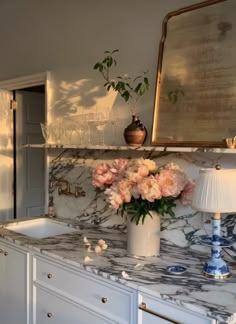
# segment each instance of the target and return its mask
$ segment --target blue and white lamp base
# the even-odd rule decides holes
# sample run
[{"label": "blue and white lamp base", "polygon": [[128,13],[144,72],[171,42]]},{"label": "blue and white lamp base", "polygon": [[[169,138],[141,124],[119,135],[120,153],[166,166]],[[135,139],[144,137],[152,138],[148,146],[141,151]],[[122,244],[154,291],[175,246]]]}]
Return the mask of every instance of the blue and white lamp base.
[{"label": "blue and white lamp base", "polygon": [[[220,254],[221,252],[212,247],[212,250],[214,250],[212,253],[211,258],[204,264],[202,272],[205,277],[215,279],[227,279],[231,277],[231,276],[228,265],[227,264],[221,257]],[[221,248],[218,249],[221,250]]]},{"label": "blue and white lamp base", "polygon": [[221,251],[222,247],[231,246],[234,242],[231,241],[220,237],[220,233],[221,219],[219,218],[217,219],[213,218],[212,225],[212,237],[210,238],[206,236],[202,236],[199,241],[204,245],[211,246],[211,256],[208,260],[204,265],[202,273],[208,278],[215,279],[226,279],[231,277],[230,271],[228,266],[226,262],[222,259],[221,255]]}]

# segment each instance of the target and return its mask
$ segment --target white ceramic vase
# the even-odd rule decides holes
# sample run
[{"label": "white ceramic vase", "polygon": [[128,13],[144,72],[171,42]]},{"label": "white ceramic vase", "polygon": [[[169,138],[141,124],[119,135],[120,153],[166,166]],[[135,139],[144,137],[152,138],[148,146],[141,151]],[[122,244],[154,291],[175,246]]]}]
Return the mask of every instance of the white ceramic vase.
[{"label": "white ceramic vase", "polygon": [[160,216],[154,211],[150,211],[152,218],[150,215],[146,215],[145,220],[143,225],[141,221],[137,226],[135,223],[131,222],[127,218],[127,249],[130,254],[138,256],[158,256],[160,253]]}]

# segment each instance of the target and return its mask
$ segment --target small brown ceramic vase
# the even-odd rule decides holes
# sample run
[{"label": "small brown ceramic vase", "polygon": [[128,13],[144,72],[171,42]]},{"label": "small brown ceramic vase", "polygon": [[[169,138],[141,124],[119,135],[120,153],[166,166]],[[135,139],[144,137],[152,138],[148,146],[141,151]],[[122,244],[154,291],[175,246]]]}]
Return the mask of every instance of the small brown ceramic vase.
[{"label": "small brown ceramic vase", "polygon": [[132,115],[132,122],[125,128],[124,132],[124,136],[125,140],[128,145],[137,147],[143,145],[146,139],[147,135],[147,131],[145,127],[141,122],[138,116],[134,115]]}]

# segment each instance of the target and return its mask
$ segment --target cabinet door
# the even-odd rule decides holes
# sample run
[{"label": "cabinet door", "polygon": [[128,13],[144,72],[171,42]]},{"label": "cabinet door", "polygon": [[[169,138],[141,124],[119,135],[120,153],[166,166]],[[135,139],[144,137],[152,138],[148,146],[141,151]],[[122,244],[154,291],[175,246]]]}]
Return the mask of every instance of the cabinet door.
[{"label": "cabinet door", "polygon": [[33,307],[34,307],[33,314],[33,324],[90,324],[111,324],[115,322],[113,322],[71,301],[66,300],[62,297],[55,294],[47,291],[38,287],[34,287],[34,293],[35,299]]},{"label": "cabinet door", "polygon": [[156,323],[161,324],[205,324],[216,324],[215,320],[205,317],[200,314],[179,306],[171,304],[165,301],[145,293],[140,293],[139,298],[138,324],[152,324]]},{"label": "cabinet door", "polygon": [[19,249],[16,249],[0,242],[0,323],[5,324],[29,324],[29,299],[28,272],[28,253]]}]

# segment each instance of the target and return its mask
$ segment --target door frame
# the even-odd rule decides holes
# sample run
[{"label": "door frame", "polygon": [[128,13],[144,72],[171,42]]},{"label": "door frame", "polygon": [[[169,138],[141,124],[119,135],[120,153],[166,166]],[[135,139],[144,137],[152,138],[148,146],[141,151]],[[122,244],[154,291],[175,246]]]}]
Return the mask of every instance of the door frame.
[{"label": "door frame", "polygon": [[[49,97],[50,81],[51,79],[49,70],[45,72],[29,75],[27,75],[11,79],[0,81],[0,89],[3,89],[13,91],[25,88],[27,88],[40,85],[44,85],[45,87],[45,122],[47,122],[47,114],[49,103]],[[46,192],[45,199],[45,212],[46,214],[48,203],[48,186],[47,186],[49,179],[49,177],[48,172],[49,174],[48,157],[47,151],[45,148],[45,194]],[[13,217],[17,219],[16,204],[16,190],[14,190],[14,204],[13,208],[15,212],[14,213]],[[16,169],[16,161],[14,161],[14,169],[13,171],[15,175]],[[14,159],[16,159],[16,157],[14,154]]]}]

